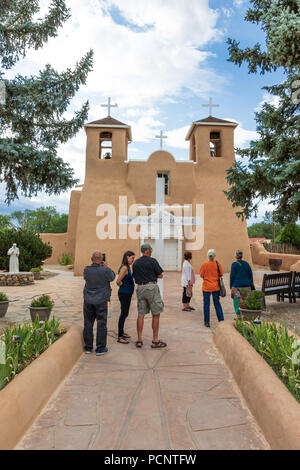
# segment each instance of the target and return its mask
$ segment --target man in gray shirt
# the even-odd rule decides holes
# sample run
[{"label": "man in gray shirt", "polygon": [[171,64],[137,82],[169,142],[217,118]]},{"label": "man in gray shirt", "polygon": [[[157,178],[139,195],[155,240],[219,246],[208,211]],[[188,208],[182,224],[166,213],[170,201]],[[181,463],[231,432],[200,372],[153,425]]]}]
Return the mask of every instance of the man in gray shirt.
[{"label": "man in gray shirt", "polygon": [[107,262],[103,262],[103,256],[100,251],[95,251],[92,256],[92,264],[84,268],[84,278],[86,282],[84,289],[84,326],[83,337],[85,345],[85,352],[88,354],[93,351],[93,326],[96,319],[97,321],[96,355],[100,356],[108,352],[107,346],[107,304],[110,299],[111,293],[110,283],[115,279],[115,274],[108,266]]}]

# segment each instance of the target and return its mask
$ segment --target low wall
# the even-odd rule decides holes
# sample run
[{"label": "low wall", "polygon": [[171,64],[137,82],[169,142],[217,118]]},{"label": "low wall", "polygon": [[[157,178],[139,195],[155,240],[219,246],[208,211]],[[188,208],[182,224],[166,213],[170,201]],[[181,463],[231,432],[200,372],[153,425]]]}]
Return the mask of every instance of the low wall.
[{"label": "low wall", "polygon": [[83,352],[82,328],[76,325],[71,326],[61,325],[68,328],[68,332],[47,349],[44,353],[25,369],[7,385],[4,389],[0,391],[0,450],[10,450],[14,448],[32,424],[57,388],[79,359]]},{"label": "low wall", "polygon": [[220,351],[252,413],[270,445],[271,449],[276,450],[300,450],[300,405],[277,376],[273,370],[240,333],[236,329],[234,323],[225,321],[219,324],[214,333],[214,341],[217,347]]},{"label": "low wall", "polygon": [[68,254],[68,233],[60,234],[52,234],[42,233],[44,234],[40,234],[41,239],[46,243],[50,244],[52,248],[52,256],[46,260],[45,259],[45,264],[58,264],[59,257],[60,259],[63,254]]},{"label": "low wall", "polygon": [[0,273],[0,286],[19,286],[30,285],[34,284],[34,274],[29,272],[28,273],[24,272],[20,273],[13,273],[15,274],[7,273]]},{"label": "low wall", "polygon": [[275,258],[282,259],[282,265],[281,269],[287,271],[294,270],[290,267],[300,262],[300,255],[294,255],[278,253],[271,253],[266,250],[262,244],[258,242],[254,242],[251,248],[252,260],[253,264],[269,267],[269,258]]}]

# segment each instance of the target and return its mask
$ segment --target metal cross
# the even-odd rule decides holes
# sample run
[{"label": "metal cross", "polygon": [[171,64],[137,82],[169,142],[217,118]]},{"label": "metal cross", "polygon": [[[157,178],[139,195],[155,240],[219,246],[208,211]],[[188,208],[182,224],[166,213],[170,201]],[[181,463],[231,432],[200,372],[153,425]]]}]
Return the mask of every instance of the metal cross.
[{"label": "metal cross", "polygon": [[167,139],[168,137],[163,135],[163,131],[161,129],[160,134],[159,136],[155,136],[155,138],[160,139],[160,148],[162,151],[163,147],[163,139]]},{"label": "metal cross", "polygon": [[110,114],[111,112],[111,108],[114,107],[118,107],[118,105],[117,104],[113,105],[111,103],[111,99],[109,96],[108,100],[108,104],[104,104],[100,105],[103,107],[107,107],[108,109],[108,115],[110,118],[111,114]]},{"label": "metal cross", "polygon": [[209,107],[210,109],[210,116],[212,116],[212,111],[213,107],[219,107],[219,105],[217,104],[213,104],[212,97],[210,97],[209,104],[204,104],[201,106],[205,107]]}]

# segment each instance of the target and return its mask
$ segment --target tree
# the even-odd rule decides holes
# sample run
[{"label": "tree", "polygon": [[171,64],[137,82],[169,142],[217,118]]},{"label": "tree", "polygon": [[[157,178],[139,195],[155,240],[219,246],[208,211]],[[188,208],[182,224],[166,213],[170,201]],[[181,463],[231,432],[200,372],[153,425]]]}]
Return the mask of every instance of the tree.
[{"label": "tree", "polygon": [[293,244],[296,248],[300,249],[300,226],[294,223],[292,223],[285,226],[280,233],[280,235],[275,239],[276,243],[285,244]]},{"label": "tree", "polygon": [[68,218],[68,214],[62,214],[61,216],[53,206],[48,207],[41,207],[35,210],[16,211],[11,214],[12,220],[16,220],[19,227],[24,227],[24,216],[26,221],[26,228],[36,233],[67,233]]},{"label": "tree", "polygon": [[52,253],[52,247],[48,244],[43,242],[38,235],[28,230],[18,229],[5,229],[0,232],[0,269],[9,269],[9,257],[7,254],[8,250],[15,242],[20,250],[19,263],[19,267],[20,271],[28,272],[31,268],[40,267],[47,258],[51,257]]},{"label": "tree", "polygon": [[37,76],[24,76],[18,75],[12,80],[5,79],[4,70],[9,70],[23,57],[30,48],[39,49],[49,38],[57,36],[58,30],[70,16],[64,0],[52,0],[48,13],[43,20],[34,20],[39,10],[39,0],[0,0],[0,80],[4,78],[6,89],[6,105],[0,105],[0,182],[5,182],[6,192],[6,202],[9,203],[18,197],[18,190],[28,198],[42,190],[49,194],[58,194],[73,186],[76,182],[73,169],[58,156],[58,146],[74,136],[87,120],[88,101],[69,121],[63,116],[79,87],[86,83],[87,75],[91,71],[93,51],[89,51],[76,65],[74,70],[68,69],[60,74],[48,64]]},{"label": "tree", "polygon": [[239,48],[239,43],[228,38],[230,61],[240,66],[246,61],[250,73],[256,73],[259,69],[261,74],[283,68],[286,78],[282,84],[264,87],[271,95],[278,98],[279,105],[264,103],[261,111],[256,114],[257,131],[260,136],[259,140],[250,142],[249,149],[237,149],[237,153],[244,159],[248,159],[248,163],[236,162],[227,172],[227,180],[230,185],[230,189],[224,192],[235,208],[242,207],[236,214],[244,218],[257,213],[260,200],[270,199],[275,208],[274,217],[281,223],[295,222],[300,214],[300,140],[299,136],[300,126],[300,99],[292,99],[292,92],[295,82],[300,79],[299,67],[300,61],[300,50],[299,46],[300,34],[300,5],[298,0],[282,0],[275,2],[271,0],[250,0],[254,8],[248,10],[245,20],[253,23],[260,24],[266,35],[266,50],[262,51],[261,47],[258,43],[254,47],[243,50]]},{"label": "tree", "polygon": [[11,227],[10,217],[9,216],[0,214],[0,230],[2,230],[2,229]]}]

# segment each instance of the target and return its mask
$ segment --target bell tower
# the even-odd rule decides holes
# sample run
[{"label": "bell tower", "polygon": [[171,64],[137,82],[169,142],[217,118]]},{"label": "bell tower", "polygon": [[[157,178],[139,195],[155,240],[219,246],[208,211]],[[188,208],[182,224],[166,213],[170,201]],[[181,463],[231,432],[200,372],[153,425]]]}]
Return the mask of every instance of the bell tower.
[{"label": "bell tower", "polygon": [[109,116],[108,117],[100,120],[94,121],[85,125],[85,129],[87,136],[86,159],[86,170],[89,171],[90,164],[94,168],[95,162],[101,161],[102,163],[109,164],[115,162],[122,163],[127,160],[128,150],[128,145],[132,140],[131,131],[131,127]]},{"label": "bell tower", "polygon": [[190,141],[190,160],[194,161],[194,163],[200,164],[214,159],[224,161],[229,164],[228,166],[234,162],[234,130],[239,125],[235,122],[227,121],[210,116],[206,118],[193,123],[186,138],[187,141]]}]

